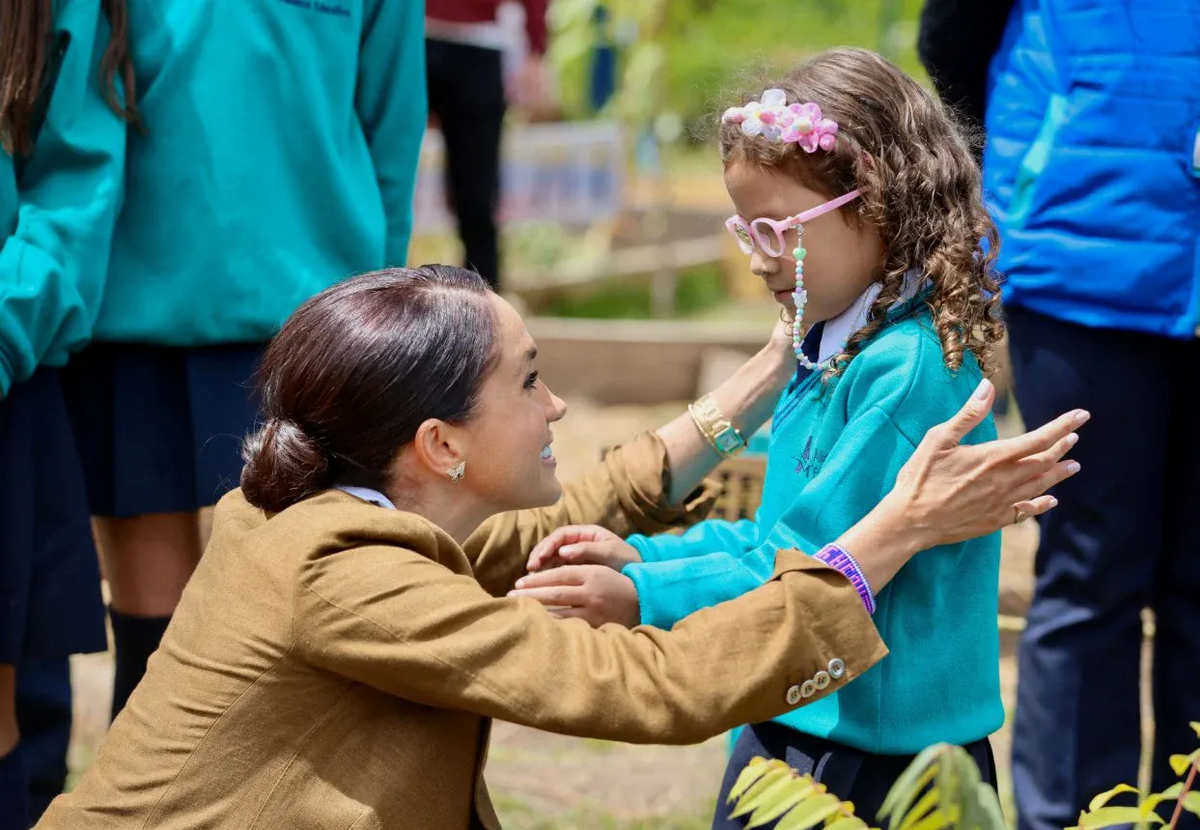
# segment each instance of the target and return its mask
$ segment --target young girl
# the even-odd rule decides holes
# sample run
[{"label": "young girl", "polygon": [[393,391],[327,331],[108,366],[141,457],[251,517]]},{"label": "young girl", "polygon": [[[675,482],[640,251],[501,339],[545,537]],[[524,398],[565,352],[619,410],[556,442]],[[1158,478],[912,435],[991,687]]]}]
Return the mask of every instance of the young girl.
[{"label": "young girl", "polygon": [[111,591],[110,613],[115,645],[114,717],[140,679],[201,554],[199,511],[237,485],[242,466],[240,443],[257,418],[248,383],[265,341],[300,303],[347,275],[406,261],[418,154],[426,123],[423,4],[385,0],[221,2],[151,0],[131,4],[132,49],[146,131],[129,138],[125,204],[116,228],[107,282],[91,345],[63,376]]},{"label": "young girl", "polygon": [[133,113],[133,89],[120,90],[128,72],[123,0],[0,0],[0,224],[0,604],[0,828],[27,828],[64,784],[71,719],[68,656],[106,648],[98,567],[89,524],[86,496],[56,369],[88,340],[103,284],[110,239],[120,201],[126,117]]},{"label": "young girl", "polygon": [[[611,618],[668,628],[692,611],[727,600],[763,583],[779,549],[819,550],[871,509],[925,434],[970,396],[994,361],[994,348],[1001,336],[998,287],[990,269],[998,238],[982,204],[979,174],[967,144],[937,100],[888,62],[867,50],[840,49],[822,53],[760,93],[745,96],[721,118],[720,142],[726,185],[739,214],[728,221],[756,272],[793,321],[798,375],[779,401],[774,417],[762,506],[753,522],[704,522],[683,536],[631,537],[632,549],[589,531],[562,535],[561,541],[585,540],[555,554],[551,546],[534,552],[530,568],[585,562],[623,566],[627,581],[603,583]],[[967,746],[989,782],[995,775],[987,736],[1003,723],[998,670],[997,602],[1000,537],[995,535],[926,551],[908,563],[876,597],[853,563],[853,552],[828,547],[819,556],[853,575],[891,653],[883,663],[837,693],[772,722],[745,728],[731,758],[714,827],[743,826],[728,819],[723,797],[751,756],[769,755],[816,776],[871,821],[891,784],[916,752],[939,740]],[[742,438],[703,404],[694,411],[699,428],[730,453]],[[840,665],[794,681],[796,698],[807,699],[839,676]],[[967,436],[970,444],[992,439],[996,432],[990,419]],[[565,569],[561,579],[597,579]],[[714,666],[714,683],[731,682]],[[1018,503],[1012,520],[1027,516]]]}]

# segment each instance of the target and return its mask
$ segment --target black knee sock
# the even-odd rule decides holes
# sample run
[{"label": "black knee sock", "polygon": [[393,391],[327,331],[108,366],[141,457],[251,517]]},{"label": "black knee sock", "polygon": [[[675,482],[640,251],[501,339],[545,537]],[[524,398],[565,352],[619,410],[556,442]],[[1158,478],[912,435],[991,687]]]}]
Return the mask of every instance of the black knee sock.
[{"label": "black knee sock", "polygon": [[22,748],[19,744],[8,753],[0,758],[0,830],[28,830],[27,795],[28,784],[24,763]]},{"label": "black knee sock", "polygon": [[110,618],[114,637],[116,666],[112,707],[112,716],[114,720],[123,708],[145,672],[148,659],[157,648],[171,617],[140,617],[127,615],[110,608]]},{"label": "black knee sock", "polygon": [[67,758],[72,726],[72,695],[69,658],[63,657],[23,660],[17,667],[16,712],[28,782],[28,814],[31,823],[36,823],[54,798],[62,792],[67,776]]}]

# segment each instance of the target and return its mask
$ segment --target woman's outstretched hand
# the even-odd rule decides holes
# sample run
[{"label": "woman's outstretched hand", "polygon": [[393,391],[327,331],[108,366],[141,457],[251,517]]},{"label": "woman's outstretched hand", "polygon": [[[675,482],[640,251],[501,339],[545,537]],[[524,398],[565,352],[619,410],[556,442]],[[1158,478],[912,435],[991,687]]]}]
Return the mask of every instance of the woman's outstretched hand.
[{"label": "woman's outstretched hand", "polygon": [[1044,493],[1055,485],[1079,471],[1079,463],[1062,459],[1078,440],[1075,431],[1091,417],[1085,410],[1071,411],[1038,428],[1015,437],[971,446],[960,445],[964,437],[988,415],[996,393],[991,383],[985,380],[954,418],[929,430],[914,454],[899,472],[894,488],[880,505],[880,509],[895,511],[914,536],[919,550],[990,534],[1025,517],[1039,515],[1053,508],[1058,500]]}]

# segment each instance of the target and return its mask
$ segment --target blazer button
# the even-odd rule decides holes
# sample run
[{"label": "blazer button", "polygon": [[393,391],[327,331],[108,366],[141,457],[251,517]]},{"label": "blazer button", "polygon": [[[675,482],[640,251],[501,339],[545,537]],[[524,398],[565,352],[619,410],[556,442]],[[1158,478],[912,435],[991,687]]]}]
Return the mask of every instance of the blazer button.
[{"label": "blazer button", "polygon": [[800,690],[801,697],[805,699],[811,698],[816,693],[817,689],[816,685],[811,679],[803,683]]},{"label": "blazer button", "polygon": [[831,675],[825,671],[820,671],[814,676],[813,680],[815,685],[818,690],[823,690],[829,686],[831,682]]},{"label": "blazer button", "polygon": [[793,685],[786,691],[786,701],[788,705],[795,706],[801,701],[802,697],[801,689],[799,685]]},{"label": "blazer button", "polygon": [[840,680],[846,673],[846,667],[844,661],[838,658],[830,659],[828,666],[828,671],[831,677],[836,680]]}]

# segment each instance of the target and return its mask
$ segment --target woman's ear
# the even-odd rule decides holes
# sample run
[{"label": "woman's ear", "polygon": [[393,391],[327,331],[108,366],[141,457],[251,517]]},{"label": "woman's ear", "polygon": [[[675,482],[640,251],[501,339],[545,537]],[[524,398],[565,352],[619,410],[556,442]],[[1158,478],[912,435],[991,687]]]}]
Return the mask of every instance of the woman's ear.
[{"label": "woman's ear", "polygon": [[438,419],[428,419],[419,426],[411,446],[411,456],[421,468],[436,476],[449,478],[450,472],[460,463],[468,460],[465,456],[466,448],[457,428]]}]

